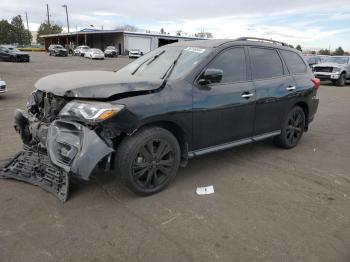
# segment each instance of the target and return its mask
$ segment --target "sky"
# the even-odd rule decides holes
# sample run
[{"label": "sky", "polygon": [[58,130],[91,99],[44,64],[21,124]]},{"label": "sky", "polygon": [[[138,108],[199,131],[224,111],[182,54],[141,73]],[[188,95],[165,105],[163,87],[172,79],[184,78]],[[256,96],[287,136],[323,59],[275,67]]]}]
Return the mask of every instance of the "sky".
[{"label": "sky", "polygon": [[202,31],[211,32],[215,38],[236,38],[244,36],[268,38],[286,42],[293,45],[300,44],[305,49],[336,48],[341,45],[345,50],[350,51],[350,0],[291,0],[287,1],[281,0],[161,0],[137,0],[121,1],[105,0],[101,1],[77,0],[64,0],[60,1],[48,0],[43,1],[39,0],[32,1],[24,0],[0,0],[0,19],[9,19],[18,14],[24,16],[26,11],[28,15],[30,31],[36,31],[40,23],[46,20],[46,4],[49,4],[50,14],[50,20],[60,24],[67,31],[65,9],[61,6],[65,3],[68,7],[70,26],[71,31],[83,29],[92,25],[96,28],[113,29],[121,25],[128,24],[133,25],[142,30],[150,30],[158,33],[162,27],[167,32],[172,33],[181,30],[189,35]]}]

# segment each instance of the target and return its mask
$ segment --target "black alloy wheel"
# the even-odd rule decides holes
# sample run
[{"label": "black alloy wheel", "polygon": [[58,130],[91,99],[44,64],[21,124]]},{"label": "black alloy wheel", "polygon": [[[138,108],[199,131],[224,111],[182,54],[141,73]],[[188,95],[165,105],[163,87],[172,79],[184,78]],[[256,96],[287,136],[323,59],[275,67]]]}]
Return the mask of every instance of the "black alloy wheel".
[{"label": "black alloy wheel", "polygon": [[141,187],[147,189],[156,189],[164,183],[171,174],[175,164],[174,153],[172,148],[167,141],[163,140],[152,139],[142,146],[133,162],[132,169],[132,175],[135,182]]},{"label": "black alloy wheel", "polygon": [[302,108],[298,106],[295,106],[287,115],[282,126],[281,134],[277,137],[275,137],[274,142],[279,146],[287,149],[292,148],[296,146],[300,140],[304,132],[305,128],[305,114]]},{"label": "black alloy wheel", "polygon": [[180,163],[180,148],[176,138],[169,131],[159,127],[153,127],[151,128],[143,129],[136,134],[130,137],[126,137],[119,146],[116,157],[117,167],[118,174],[123,182],[131,191],[144,196],[156,193],[164,189],[176,174]]}]

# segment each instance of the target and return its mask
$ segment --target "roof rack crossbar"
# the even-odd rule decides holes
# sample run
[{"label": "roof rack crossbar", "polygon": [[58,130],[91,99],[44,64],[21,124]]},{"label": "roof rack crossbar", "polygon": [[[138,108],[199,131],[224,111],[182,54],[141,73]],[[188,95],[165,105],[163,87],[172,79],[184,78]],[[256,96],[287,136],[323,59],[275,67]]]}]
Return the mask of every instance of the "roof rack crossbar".
[{"label": "roof rack crossbar", "polygon": [[267,42],[272,43],[279,44],[283,46],[288,46],[288,44],[283,42],[270,39],[261,38],[253,37],[242,37],[235,40],[238,41],[251,41],[249,40],[256,41]]}]

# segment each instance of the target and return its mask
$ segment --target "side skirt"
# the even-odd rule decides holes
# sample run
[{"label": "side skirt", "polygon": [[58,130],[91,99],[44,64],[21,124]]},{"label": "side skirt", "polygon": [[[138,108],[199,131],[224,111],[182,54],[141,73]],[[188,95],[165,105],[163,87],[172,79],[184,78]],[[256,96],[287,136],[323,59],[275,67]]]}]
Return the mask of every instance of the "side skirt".
[{"label": "side skirt", "polygon": [[275,131],[267,133],[266,133],[252,137],[238,140],[231,142],[214,146],[189,152],[188,154],[188,158],[192,158],[198,156],[210,153],[227,149],[255,142],[262,140],[279,135],[281,134],[281,130],[277,130],[279,131]]}]

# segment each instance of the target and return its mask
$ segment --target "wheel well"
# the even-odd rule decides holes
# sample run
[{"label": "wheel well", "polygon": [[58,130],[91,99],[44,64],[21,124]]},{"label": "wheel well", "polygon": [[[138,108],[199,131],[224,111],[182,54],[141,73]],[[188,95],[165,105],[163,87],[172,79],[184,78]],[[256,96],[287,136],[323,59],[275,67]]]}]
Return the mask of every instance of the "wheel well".
[{"label": "wheel well", "polygon": [[173,134],[178,141],[180,146],[182,159],[187,161],[188,155],[188,141],[186,137],[185,133],[181,127],[173,122],[167,121],[161,121],[157,122],[154,122],[146,124],[140,127],[139,129],[150,127],[161,127],[167,130]]},{"label": "wheel well", "polygon": [[293,106],[298,106],[302,108],[304,112],[305,116],[305,128],[306,132],[308,130],[309,122],[309,110],[308,105],[304,102],[299,102],[297,103]]}]

